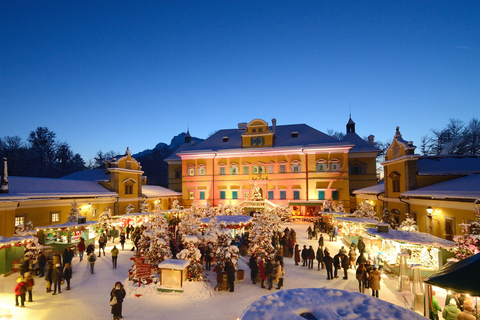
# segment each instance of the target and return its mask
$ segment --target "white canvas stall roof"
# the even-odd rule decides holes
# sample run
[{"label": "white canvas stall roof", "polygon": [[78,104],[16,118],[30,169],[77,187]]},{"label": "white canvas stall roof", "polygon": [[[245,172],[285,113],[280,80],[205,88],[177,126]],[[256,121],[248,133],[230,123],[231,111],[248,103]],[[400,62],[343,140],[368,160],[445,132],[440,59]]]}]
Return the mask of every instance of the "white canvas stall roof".
[{"label": "white canvas stall roof", "polygon": [[13,244],[27,240],[32,240],[36,237],[30,235],[28,236],[16,236],[7,238],[2,236],[0,236],[0,245],[8,245]]},{"label": "white canvas stall roof", "polygon": [[349,222],[356,223],[370,224],[374,224],[376,225],[380,223],[380,221],[374,219],[366,218],[347,217],[336,217],[335,219],[339,221]]},{"label": "white canvas stall roof", "polygon": [[[218,224],[219,223],[226,223],[226,225],[233,225],[244,224],[248,223],[253,219],[251,216],[239,215],[230,215],[232,216],[218,215],[220,216],[216,216]],[[206,217],[208,218],[203,218],[199,220],[203,223],[209,224],[211,218]]]},{"label": "white canvas stall roof", "polygon": [[447,249],[449,249],[455,245],[455,242],[440,238],[434,236],[430,234],[421,232],[412,232],[390,229],[386,232],[378,232],[378,230],[374,228],[367,228],[366,232],[371,235],[388,240],[403,242],[408,243],[421,245],[425,245]]},{"label": "white canvas stall roof", "polygon": [[149,198],[158,197],[180,197],[181,193],[160,186],[150,185],[142,185],[142,193],[145,197]]},{"label": "white canvas stall roof", "polygon": [[121,215],[112,216],[112,219],[121,219],[126,218],[137,217],[142,216],[156,214],[153,212],[147,212],[145,213],[133,213]]},{"label": "white canvas stall roof", "polygon": [[46,226],[35,227],[35,229],[42,230],[49,229],[68,228],[80,227],[84,226],[88,226],[93,225],[98,223],[98,221],[87,221],[87,222],[80,224],[77,222],[69,222],[61,224],[58,224]]},{"label": "white canvas stall roof", "polygon": [[185,269],[190,263],[190,262],[186,260],[176,259],[166,259],[166,260],[158,264],[158,267],[162,269],[181,270],[185,270]]}]

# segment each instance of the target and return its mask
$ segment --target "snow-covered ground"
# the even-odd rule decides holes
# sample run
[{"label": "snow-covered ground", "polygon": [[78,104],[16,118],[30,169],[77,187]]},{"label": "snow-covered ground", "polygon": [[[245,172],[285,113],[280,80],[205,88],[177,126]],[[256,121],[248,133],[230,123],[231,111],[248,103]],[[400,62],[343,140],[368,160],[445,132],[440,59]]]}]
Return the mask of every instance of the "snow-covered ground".
[{"label": "snow-covered ground", "polygon": [[[128,281],[127,271],[131,268],[132,260],[131,243],[128,239],[124,251],[120,251],[117,269],[112,269],[110,250],[114,244],[108,243],[105,256],[99,257],[95,265],[95,274],[91,275],[86,260],[80,262],[78,256],[73,259],[73,276],[70,291],[65,291],[65,284],[61,294],[54,296],[45,292],[45,282],[43,278],[35,277],[36,284],[33,290],[33,303],[26,302],[26,308],[14,307],[15,299],[13,291],[18,274],[0,278],[0,319],[46,319],[50,320],[65,319],[106,319],[111,318],[109,302],[109,294],[115,282],[120,281],[124,283],[127,293],[123,306],[123,319],[238,319],[247,307],[262,296],[274,293],[276,285],[272,291],[261,288],[259,284],[253,285],[250,280],[248,264],[248,257],[240,257],[239,268],[245,270],[245,280],[235,282],[235,292],[212,290],[216,283],[216,275],[211,271],[204,272],[208,277],[207,282],[185,282],[183,293],[158,293],[153,284],[140,287]],[[349,270],[349,280],[343,280],[342,276],[332,281],[326,281],[326,271],[295,266],[293,258],[284,258],[285,266],[284,289],[307,288],[318,288],[339,289],[358,293],[358,284],[353,270]],[[383,273],[380,294],[380,299],[397,305],[403,308],[407,304],[403,294],[397,291],[397,278]],[[318,245],[316,240],[307,240],[306,235],[307,224],[296,223],[283,226],[293,227],[297,232],[297,240],[301,247],[311,245],[316,249]],[[325,242],[331,253],[337,252],[343,244],[339,242]],[[437,293],[441,306],[443,306],[442,293]]]}]

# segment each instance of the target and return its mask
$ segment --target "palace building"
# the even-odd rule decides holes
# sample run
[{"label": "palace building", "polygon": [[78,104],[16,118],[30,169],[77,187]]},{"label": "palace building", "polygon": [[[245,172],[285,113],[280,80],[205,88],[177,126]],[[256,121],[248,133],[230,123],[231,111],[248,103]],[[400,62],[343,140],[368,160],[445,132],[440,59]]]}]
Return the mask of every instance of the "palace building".
[{"label": "palace building", "polygon": [[373,135],[368,143],[355,134],[355,123],[350,119],[345,137],[339,140],[305,124],[277,125],[275,118],[270,125],[262,119],[255,119],[247,123],[240,123],[237,128],[220,130],[205,140],[197,144],[192,144],[188,132],[183,145],[172,155],[166,159],[169,165],[169,188],[181,192],[184,205],[189,206],[195,198],[199,205],[204,205],[207,201],[213,206],[231,204],[237,204],[250,199],[254,187],[259,187],[263,198],[275,204],[282,205],[288,204],[298,215],[307,215],[323,205],[325,200],[342,203],[347,212],[355,207],[351,205],[353,190],[377,184],[376,169],[376,156],[381,151],[373,146]]}]

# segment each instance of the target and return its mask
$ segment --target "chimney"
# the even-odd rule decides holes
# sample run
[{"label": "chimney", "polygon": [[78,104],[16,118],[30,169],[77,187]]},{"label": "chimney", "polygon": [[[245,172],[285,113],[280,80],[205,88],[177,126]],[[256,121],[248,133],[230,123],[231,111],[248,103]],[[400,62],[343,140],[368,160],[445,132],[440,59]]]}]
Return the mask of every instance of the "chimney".
[{"label": "chimney", "polygon": [[372,135],[369,135],[368,138],[368,143],[372,146],[374,146],[374,137],[376,136]]},{"label": "chimney", "polygon": [[8,193],[9,191],[8,176],[8,172],[7,159],[5,156],[3,159],[3,172],[1,178],[0,193]]},{"label": "chimney", "polygon": [[276,132],[276,122],[277,122],[275,118],[273,118],[272,121],[272,130],[275,135]]},{"label": "chimney", "polygon": [[247,127],[247,123],[245,122],[240,122],[242,123],[238,123],[238,129],[241,130],[246,131]]}]

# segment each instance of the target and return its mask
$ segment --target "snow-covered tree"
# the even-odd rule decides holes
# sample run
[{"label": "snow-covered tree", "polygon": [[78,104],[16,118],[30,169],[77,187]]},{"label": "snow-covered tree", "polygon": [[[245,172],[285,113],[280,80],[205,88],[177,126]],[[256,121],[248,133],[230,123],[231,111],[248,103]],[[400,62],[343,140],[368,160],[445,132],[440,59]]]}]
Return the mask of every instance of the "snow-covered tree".
[{"label": "snow-covered tree", "polygon": [[67,219],[67,222],[78,222],[78,216],[80,215],[77,203],[75,200],[71,203],[71,210]]},{"label": "snow-covered tree", "polygon": [[413,218],[410,217],[409,213],[405,213],[405,219],[400,225],[397,230],[413,232],[418,232],[418,226],[416,222]]},{"label": "snow-covered tree", "polygon": [[183,241],[184,245],[184,249],[176,255],[178,259],[190,261],[190,264],[186,267],[187,275],[187,279],[194,281],[202,281],[203,279],[202,273],[203,269],[203,265],[201,261],[201,254],[200,250],[195,246],[199,241],[198,237],[191,235],[189,235],[184,237]]},{"label": "snow-covered tree", "polygon": [[226,227],[225,223],[220,223],[219,228],[216,232],[217,236],[217,241],[215,253],[215,267],[219,266],[223,268],[227,259],[230,258],[236,268],[239,254],[239,250],[237,246],[231,245],[230,230]]},{"label": "snow-covered tree", "polygon": [[337,204],[333,203],[332,207],[333,207],[334,212],[345,212],[344,206],[342,202],[340,200]]},{"label": "snow-covered tree", "polygon": [[291,221],[292,213],[292,212],[288,204],[286,204],[282,206],[277,206],[272,209],[271,212],[272,214],[276,214],[281,221],[283,222],[287,221]]},{"label": "snow-covered tree", "polygon": [[172,209],[179,209],[180,205],[179,207],[179,201],[176,199],[174,199],[172,205]]},{"label": "snow-covered tree", "polygon": [[239,206],[230,204],[223,206],[223,215],[238,215],[242,214],[242,211]]},{"label": "snow-covered tree", "polygon": [[197,236],[199,232],[200,220],[201,214],[200,216],[198,208],[194,207],[194,211],[191,211],[186,213],[182,216],[181,221],[178,226],[178,230],[179,234],[183,237],[191,235]]},{"label": "snow-covered tree", "polygon": [[215,211],[211,206],[211,205],[207,200],[203,209],[203,216],[206,217],[211,217],[215,216]]},{"label": "snow-covered tree", "polygon": [[15,228],[15,232],[14,236],[26,236],[31,235],[36,236],[37,233],[33,226],[33,222],[30,220],[24,225],[17,225]]},{"label": "snow-covered tree", "polygon": [[382,215],[382,222],[385,223],[389,224],[390,228],[392,229],[396,229],[398,228],[398,224],[396,220],[394,218],[391,213],[388,209],[384,209]]},{"label": "snow-covered tree", "polygon": [[471,234],[475,236],[478,239],[480,239],[480,199],[478,199],[475,201],[475,205],[473,213],[475,217],[475,219],[471,224]]},{"label": "snow-covered tree", "polygon": [[272,238],[274,234],[278,232],[283,232],[280,228],[280,220],[277,215],[273,214],[272,215],[267,209],[265,213],[258,213],[254,214],[253,221],[252,223],[253,227],[250,233],[250,244],[252,253],[256,253],[259,257],[263,255],[266,259],[271,259],[275,258],[275,249],[272,244]]},{"label": "snow-covered tree", "polygon": [[326,211],[331,211],[332,209],[332,201],[329,199],[325,199],[323,203],[323,210]]},{"label": "snow-covered tree", "polygon": [[353,214],[357,217],[374,219],[375,220],[379,220],[379,218],[373,207],[374,206],[369,203],[365,202],[361,202],[357,205],[357,209]]},{"label": "snow-covered tree", "polygon": [[142,201],[140,209],[141,214],[142,213],[148,213],[149,211],[148,203],[146,198],[143,198]]},{"label": "snow-covered tree", "polygon": [[99,221],[97,225],[100,228],[104,231],[112,227],[112,218],[111,214],[110,209],[109,207],[106,207],[105,211],[102,212],[99,217]]},{"label": "snow-covered tree", "polygon": [[468,224],[462,223],[462,232],[464,233],[453,238],[456,243],[453,251],[455,254],[455,258],[459,260],[463,260],[478,253],[479,253],[478,247],[478,242],[477,238],[473,236],[468,234]]},{"label": "snow-covered tree", "polygon": [[128,204],[125,209],[126,214],[130,214],[134,212],[135,208],[132,204]]}]

